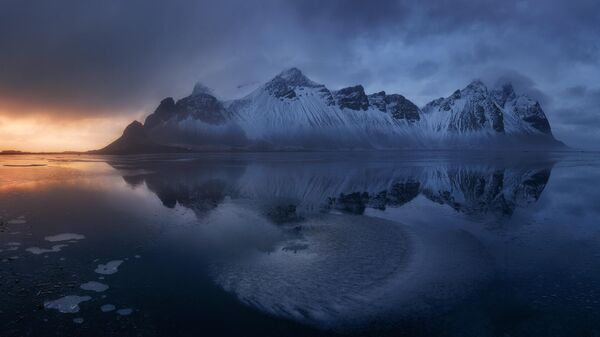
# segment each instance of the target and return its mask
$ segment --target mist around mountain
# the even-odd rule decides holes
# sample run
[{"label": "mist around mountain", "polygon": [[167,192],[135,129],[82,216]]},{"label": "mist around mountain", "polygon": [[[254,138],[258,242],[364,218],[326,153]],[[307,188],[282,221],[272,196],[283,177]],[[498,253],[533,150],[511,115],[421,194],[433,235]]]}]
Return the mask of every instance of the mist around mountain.
[{"label": "mist around mountain", "polygon": [[156,110],[145,119],[144,123],[133,122],[119,139],[94,153],[109,154],[127,154],[196,151],[255,151],[344,150],[431,149],[506,149],[533,150],[565,148],[564,144],[554,138],[550,124],[540,104],[526,95],[517,93],[509,82],[489,89],[482,81],[475,81],[446,97],[440,98],[419,107],[402,95],[383,91],[369,94],[359,85],[333,90],[311,80],[295,67],[284,71],[243,98],[226,101],[219,100],[208,87],[198,83],[190,95],[177,101],[170,97],[162,100]]}]

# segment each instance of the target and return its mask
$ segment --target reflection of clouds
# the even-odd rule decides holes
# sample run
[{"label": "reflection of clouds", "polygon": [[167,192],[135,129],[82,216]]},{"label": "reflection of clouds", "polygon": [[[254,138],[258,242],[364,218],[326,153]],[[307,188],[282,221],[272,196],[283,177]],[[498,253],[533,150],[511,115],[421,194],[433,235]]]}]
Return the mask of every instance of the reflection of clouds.
[{"label": "reflection of clouds", "polygon": [[[337,318],[360,314],[369,301],[377,297],[390,280],[409,263],[411,255],[411,244],[409,236],[398,226],[390,222],[357,217],[325,215],[303,221],[297,235],[280,235],[281,240],[273,243],[270,251],[253,250],[214,266],[215,281],[228,291],[235,293],[243,302],[272,314],[303,320],[326,322]],[[274,230],[269,228],[246,227],[243,233],[252,232],[257,235]]]},{"label": "reflection of clouds", "polygon": [[[426,297],[429,304],[439,300],[447,301],[463,296],[474,288],[488,271],[488,257],[474,238],[461,232],[415,230],[391,221],[366,217],[343,215],[315,215],[291,227],[270,225],[265,217],[261,226],[239,226],[240,235],[260,236],[264,234],[273,237],[271,232],[278,229],[281,233],[279,241],[273,241],[270,250],[247,250],[235,257],[231,255],[213,265],[212,273],[216,283],[235,295],[246,304],[271,314],[320,325],[331,326],[359,323],[375,315],[391,314],[396,310],[417,310],[426,303],[417,301]],[[215,229],[223,228],[216,218],[211,218]],[[228,211],[237,206],[230,205]]]},{"label": "reflection of clouds", "polygon": [[253,206],[249,205],[233,204],[230,199],[226,201],[208,214],[202,221],[204,225],[202,228],[203,236],[207,239],[213,250],[217,249],[221,251],[230,252],[231,250],[244,251],[255,249],[259,249],[265,251],[271,251],[276,244],[282,240],[285,236],[281,229],[276,227],[264,216],[256,211]]}]

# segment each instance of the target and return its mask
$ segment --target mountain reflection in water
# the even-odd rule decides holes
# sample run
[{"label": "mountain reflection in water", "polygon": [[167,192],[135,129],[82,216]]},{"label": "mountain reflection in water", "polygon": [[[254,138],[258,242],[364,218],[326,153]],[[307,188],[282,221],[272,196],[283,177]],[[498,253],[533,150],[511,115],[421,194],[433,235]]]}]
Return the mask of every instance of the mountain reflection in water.
[{"label": "mountain reflection in water", "polygon": [[496,219],[510,217],[517,208],[525,208],[539,199],[549,179],[554,161],[547,158],[531,160],[523,158],[513,161],[469,159],[457,161],[448,158],[434,163],[411,158],[365,160],[361,164],[346,156],[322,161],[314,155],[260,156],[223,157],[178,161],[160,161],[110,162],[133,188],[145,184],[169,209],[179,205],[192,210],[202,222],[220,232],[216,241],[208,244],[218,251],[227,246],[227,258],[212,264],[211,274],[217,284],[236,295],[242,302],[271,314],[323,326],[347,328],[370,319],[420,310],[437,303],[446,305],[467,295],[482,286],[490,276],[492,261],[477,239],[462,230],[408,226],[402,223],[365,215],[367,210],[382,211],[402,207],[421,196],[430,203],[444,205],[467,216],[488,216]]},{"label": "mountain reflection in water", "polygon": [[165,206],[171,208],[178,204],[193,210],[200,216],[221,204],[226,196],[236,199],[268,200],[272,205],[265,205],[276,222],[288,217],[295,218],[297,212],[312,212],[320,210],[337,210],[345,213],[363,214],[366,208],[382,209],[400,207],[421,195],[433,202],[449,206],[459,212],[473,215],[490,213],[499,216],[510,216],[517,207],[524,207],[538,200],[550,177],[553,161],[548,158],[523,159],[511,162],[491,162],[449,160],[436,165],[389,160],[363,163],[357,163],[348,158],[321,162],[289,160],[267,158],[260,159],[228,158],[199,159],[192,161],[145,161],[128,163],[108,162],[114,167],[122,171],[124,180],[133,187],[145,183],[149,190],[156,194]]},{"label": "mountain reflection in water", "polygon": [[586,336],[600,333],[600,229],[598,225],[600,193],[593,182],[600,180],[600,160],[592,153],[548,153],[366,152],[328,153],[218,153],[142,156],[0,156],[0,336],[77,335],[104,330],[104,335],[185,336],[211,335],[278,336]]}]

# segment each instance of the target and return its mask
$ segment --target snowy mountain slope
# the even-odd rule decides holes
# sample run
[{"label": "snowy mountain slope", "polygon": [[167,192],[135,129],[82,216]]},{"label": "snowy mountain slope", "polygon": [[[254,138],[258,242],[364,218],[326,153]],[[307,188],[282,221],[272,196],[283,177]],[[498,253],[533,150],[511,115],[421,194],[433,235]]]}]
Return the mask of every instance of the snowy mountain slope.
[{"label": "snowy mountain slope", "polygon": [[516,94],[511,84],[506,83],[490,90],[480,81],[474,81],[462,90],[455,91],[451,96],[434,100],[423,107],[423,128],[429,131],[433,139],[444,139],[450,141],[464,141],[470,138],[477,141],[512,143],[516,145],[526,139],[549,145],[557,145],[561,142],[554,140],[549,123],[539,103],[527,96]]},{"label": "snowy mountain slope", "polygon": [[[331,91],[323,85],[315,83],[304,76],[298,69],[293,68],[279,74],[272,80],[242,99],[228,102],[227,106],[235,123],[245,130],[248,139],[261,140],[281,146],[314,148],[325,147],[375,147],[391,143],[400,136],[411,132],[404,121],[370,103],[362,86],[349,87],[336,91]],[[397,103],[390,101],[390,106],[396,108]],[[403,113],[396,113],[401,118]],[[415,114],[411,111],[408,115]]]},{"label": "snowy mountain slope", "polygon": [[229,101],[220,101],[203,85],[197,83],[191,95],[177,101],[170,98],[164,99],[153,114],[147,116],[144,127],[149,137],[157,143],[190,148],[197,150],[213,149],[377,149],[420,148],[474,148],[493,145],[507,146],[551,147],[563,144],[554,139],[549,123],[539,103],[524,95],[517,94],[509,83],[489,90],[481,81],[475,81],[448,97],[432,101],[421,109],[402,95],[382,92],[367,94],[361,84],[333,91],[309,79],[298,69],[292,68],[282,72],[243,98]]}]

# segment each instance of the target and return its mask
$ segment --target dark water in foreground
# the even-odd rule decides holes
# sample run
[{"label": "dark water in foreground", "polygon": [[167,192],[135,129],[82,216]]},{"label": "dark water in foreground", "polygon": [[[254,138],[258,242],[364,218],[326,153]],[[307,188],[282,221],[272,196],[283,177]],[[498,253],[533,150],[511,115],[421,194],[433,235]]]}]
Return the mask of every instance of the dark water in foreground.
[{"label": "dark water in foreground", "polygon": [[104,157],[70,156],[0,156],[0,336],[321,336],[338,335],[371,336],[600,336],[600,162],[596,154],[490,155],[433,152],[419,155],[410,153],[280,154],[208,154],[196,156]]}]

